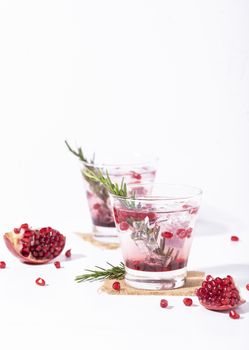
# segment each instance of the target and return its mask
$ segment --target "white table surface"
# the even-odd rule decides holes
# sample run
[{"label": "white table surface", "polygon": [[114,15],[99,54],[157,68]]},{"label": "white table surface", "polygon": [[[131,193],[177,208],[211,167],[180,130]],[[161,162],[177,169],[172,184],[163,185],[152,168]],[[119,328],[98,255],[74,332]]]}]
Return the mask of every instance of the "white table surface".
[{"label": "white table surface", "polygon": [[[136,296],[108,295],[98,292],[100,282],[76,284],[73,277],[83,272],[85,268],[91,268],[95,265],[105,266],[106,261],[117,264],[122,260],[120,249],[114,250],[100,249],[84,241],[72,232],[68,232],[66,248],[72,248],[72,259],[60,257],[62,268],[57,270],[53,264],[30,266],[21,263],[9,253],[2,239],[0,243],[1,259],[6,261],[8,267],[0,272],[0,308],[1,312],[0,325],[1,334],[0,343],[6,349],[53,349],[117,349],[166,347],[194,349],[210,349],[210,343],[215,344],[214,350],[224,345],[226,349],[246,349],[248,345],[247,335],[249,324],[249,302],[238,308],[241,315],[239,320],[231,320],[227,313],[211,312],[200,306],[195,296],[193,307],[185,307],[182,301],[183,297],[166,297],[170,305],[166,310],[159,307],[161,296]],[[229,224],[230,217],[222,222],[214,218],[209,221],[201,214],[196,230],[188,268],[206,272],[216,276],[230,274],[234,277],[243,297],[249,301],[249,291],[244,287],[249,281],[249,270],[248,239],[247,229],[241,227],[236,233],[232,228],[234,223]],[[36,277],[44,278],[47,284],[44,288],[35,284]],[[230,242],[230,234],[239,234],[240,242]]]}]

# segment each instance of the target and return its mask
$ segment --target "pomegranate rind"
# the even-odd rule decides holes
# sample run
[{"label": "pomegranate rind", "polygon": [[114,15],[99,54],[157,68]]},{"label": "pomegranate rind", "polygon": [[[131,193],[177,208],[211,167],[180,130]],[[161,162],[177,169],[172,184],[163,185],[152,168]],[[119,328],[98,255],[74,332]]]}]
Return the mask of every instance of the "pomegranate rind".
[{"label": "pomegranate rind", "polygon": [[222,305],[220,306],[208,305],[204,303],[202,303],[199,299],[200,304],[206,308],[206,309],[214,311],[225,311],[233,309],[245,303],[246,301],[244,299],[240,299],[240,300],[237,304],[232,306],[233,305]]},{"label": "pomegranate rind", "polygon": [[[26,257],[22,255],[19,251],[20,250],[19,235],[12,231],[4,234],[3,238],[6,245],[9,251],[22,262],[28,264],[32,265],[36,265],[45,264],[56,258],[58,255],[52,258],[48,259],[36,259],[31,256],[31,253],[30,255]],[[64,248],[66,241],[66,237],[64,243],[62,247],[60,254]]]}]

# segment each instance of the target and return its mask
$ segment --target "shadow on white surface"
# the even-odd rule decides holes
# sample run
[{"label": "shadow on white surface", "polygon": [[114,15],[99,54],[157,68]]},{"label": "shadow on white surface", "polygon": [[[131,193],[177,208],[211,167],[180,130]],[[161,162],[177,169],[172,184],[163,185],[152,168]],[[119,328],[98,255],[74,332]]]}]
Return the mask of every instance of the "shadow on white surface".
[{"label": "shadow on white surface", "polygon": [[240,306],[238,310],[240,314],[244,314],[249,313],[249,302],[246,302],[246,303]]},{"label": "shadow on white surface", "polygon": [[84,258],[87,256],[83,254],[73,254],[73,252],[70,258],[67,258],[65,255],[58,258],[58,261],[63,262],[68,262],[76,260],[83,258]]}]

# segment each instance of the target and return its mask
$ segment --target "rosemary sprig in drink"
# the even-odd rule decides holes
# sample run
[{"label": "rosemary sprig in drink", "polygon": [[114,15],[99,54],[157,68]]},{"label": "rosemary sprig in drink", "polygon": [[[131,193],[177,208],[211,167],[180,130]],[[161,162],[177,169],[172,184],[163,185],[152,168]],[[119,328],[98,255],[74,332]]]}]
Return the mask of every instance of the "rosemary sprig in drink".
[{"label": "rosemary sprig in drink", "polygon": [[85,281],[98,281],[106,279],[115,279],[119,280],[124,278],[125,272],[125,268],[123,263],[121,261],[118,266],[114,266],[111,264],[107,262],[107,264],[111,267],[106,269],[105,269],[101,267],[95,266],[97,270],[92,270],[86,269],[85,271],[89,273],[87,273],[82,275],[76,276],[75,281],[79,283]]},{"label": "rosemary sprig in drink", "polygon": [[84,170],[82,170],[82,174],[85,179],[89,184],[91,189],[95,195],[101,199],[107,207],[107,202],[109,197],[107,189],[103,186],[100,182],[92,181],[89,177],[85,176],[84,171],[85,169],[89,170],[93,173],[98,170],[94,167],[94,160],[95,156],[94,154],[92,158],[89,162],[85,156],[80,146],[77,150],[73,150],[69,144],[65,139],[65,143],[70,152],[74,154],[75,156],[79,158],[80,161],[84,163]]},{"label": "rosemary sprig in drink", "polygon": [[114,184],[111,180],[108,171],[106,171],[106,176],[100,171],[102,170],[95,171],[89,170],[91,169],[87,169],[84,171],[84,175],[93,181],[102,183],[102,184],[110,193],[120,197],[127,197],[127,187],[125,182],[124,184],[124,178],[123,178],[120,186],[116,183]]},{"label": "rosemary sprig in drink", "polygon": [[106,176],[104,176],[103,172],[100,171],[102,170],[94,171],[90,170],[92,169],[86,169],[84,172],[84,176],[90,180],[99,183],[101,183],[108,192],[116,196],[121,197],[120,201],[123,205],[129,209],[134,209],[136,208],[135,199],[135,194],[134,192],[131,196],[130,195],[131,199],[129,202],[126,198],[127,196],[127,186],[125,182],[124,183],[124,178],[122,178],[121,184],[113,183],[109,175],[108,171],[106,171]]}]

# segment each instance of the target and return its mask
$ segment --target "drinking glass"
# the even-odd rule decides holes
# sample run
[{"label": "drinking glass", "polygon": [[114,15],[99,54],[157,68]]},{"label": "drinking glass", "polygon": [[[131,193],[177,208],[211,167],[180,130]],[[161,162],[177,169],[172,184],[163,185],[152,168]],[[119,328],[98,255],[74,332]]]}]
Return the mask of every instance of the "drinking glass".
[{"label": "drinking glass", "polygon": [[94,237],[99,240],[106,242],[118,242],[118,231],[116,230],[112,207],[111,205],[109,193],[101,183],[95,182],[84,175],[84,170],[89,169],[94,172],[102,171],[105,175],[107,170],[112,182],[120,184],[123,178],[126,183],[136,185],[136,190],[138,194],[142,195],[146,194],[146,189],[141,185],[141,181],[150,183],[154,181],[156,173],[157,162],[157,158],[153,156],[144,156],[138,155],[130,157],[130,163],[92,163],[83,162],[83,166],[82,173],[85,186],[88,203],[92,220]]},{"label": "drinking glass", "polygon": [[[199,209],[202,192],[199,188],[184,185],[154,184],[149,184],[141,184],[144,190],[144,194],[140,195],[136,193],[136,185],[128,186],[128,196],[124,198],[112,195],[112,202],[114,210],[115,221],[120,234],[120,243],[125,266],[125,280],[128,285],[140,289],[148,289],[155,290],[172,289],[180,287],[184,285],[187,273],[187,264],[194,232],[194,227]],[[134,192],[136,196],[134,200]]]}]

